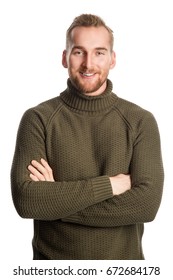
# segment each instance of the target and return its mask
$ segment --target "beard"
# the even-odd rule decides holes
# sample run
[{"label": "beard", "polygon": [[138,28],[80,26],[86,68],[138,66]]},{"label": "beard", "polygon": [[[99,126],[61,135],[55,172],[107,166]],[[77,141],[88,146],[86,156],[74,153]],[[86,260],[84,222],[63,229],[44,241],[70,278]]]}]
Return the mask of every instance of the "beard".
[{"label": "beard", "polygon": [[79,91],[87,94],[88,93],[92,93],[96,91],[101,87],[104,82],[104,81],[102,82],[99,80],[94,83],[90,84],[91,83],[85,83],[87,82],[84,83],[80,82],[78,78],[74,78],[73,81],[71,78],[71,81],[77,90]]},{"label": "beard", "polygon": [[[107,76],[102,78],[103,79],[98,78],[93,80],[93,81],[89,79],[83,79],[79,76],[71,74],[70,77],[70,79],[74,87],[79,91],[86,94],[92,93],[97,91],[103,85],[107,79]],[[93,72],[95,71],[85,71],[83,70],[79,72],[95,73]]]}]

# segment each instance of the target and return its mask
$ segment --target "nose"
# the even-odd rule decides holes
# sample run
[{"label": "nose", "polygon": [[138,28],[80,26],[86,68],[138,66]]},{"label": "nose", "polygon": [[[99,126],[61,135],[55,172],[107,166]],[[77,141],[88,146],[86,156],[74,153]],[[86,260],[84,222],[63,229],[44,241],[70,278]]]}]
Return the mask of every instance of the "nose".
[{"label": "nose", "polygon": [[92,68],[93,64],[93,59],[91,54],[87,53],[84,58],[83,62],[83,66],[84,66],[88,69]]}]

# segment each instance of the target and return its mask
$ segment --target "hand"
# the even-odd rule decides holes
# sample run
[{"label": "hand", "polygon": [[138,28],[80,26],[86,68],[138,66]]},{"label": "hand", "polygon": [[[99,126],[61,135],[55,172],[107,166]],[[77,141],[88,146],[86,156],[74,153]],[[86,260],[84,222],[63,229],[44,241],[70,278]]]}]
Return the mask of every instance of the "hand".
[{"label": "hand", "polygon": [[49,181],[53,182],[55,181],[53,176],[53,172],[51,168],[47,162],[43,159],[39,162],[35,160],[32,160],[30,166],[29,164],[28,169],[30,172],[30,178],[34,181]]},{"label": "hand", "polygon": [[113,195],[117,195],[121,194],[130,189],[131,189],[131,182],[130,175],[118,174],[120,175],[113,176],[115,177],[110,177],[110,181],[112,186]]}]

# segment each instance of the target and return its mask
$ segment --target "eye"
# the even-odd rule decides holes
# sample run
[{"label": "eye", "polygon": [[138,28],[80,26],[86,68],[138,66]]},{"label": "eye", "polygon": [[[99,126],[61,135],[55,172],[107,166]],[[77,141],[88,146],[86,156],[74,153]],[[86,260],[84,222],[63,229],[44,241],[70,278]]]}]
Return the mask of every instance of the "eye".
[{"label": "eye", "polygon": [[74,55],[79,56],[83,56],[84,54],[85,53],[81,50],[74,50],[73,53]]},{"label": "eye", "polygon": [[104,55],[106,54],[102,51],[97,51],[96,54],[98,56]]}]

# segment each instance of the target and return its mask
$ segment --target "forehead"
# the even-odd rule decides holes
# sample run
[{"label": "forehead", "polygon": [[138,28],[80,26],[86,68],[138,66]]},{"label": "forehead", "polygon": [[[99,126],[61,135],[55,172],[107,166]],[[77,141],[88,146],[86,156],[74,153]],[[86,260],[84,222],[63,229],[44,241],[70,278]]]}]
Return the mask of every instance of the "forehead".
[{"label": "forehead", "polygon": [[91,26],[93,27],[76,27],[72,30],[71,35],[71,40],[70,44],[72,44],[72,47],[76,45],[78,45],[86,47],[109,47],[110,45],[110,35],[108,31],[105,27],[101,26],[99,27],[95,27]]}]

